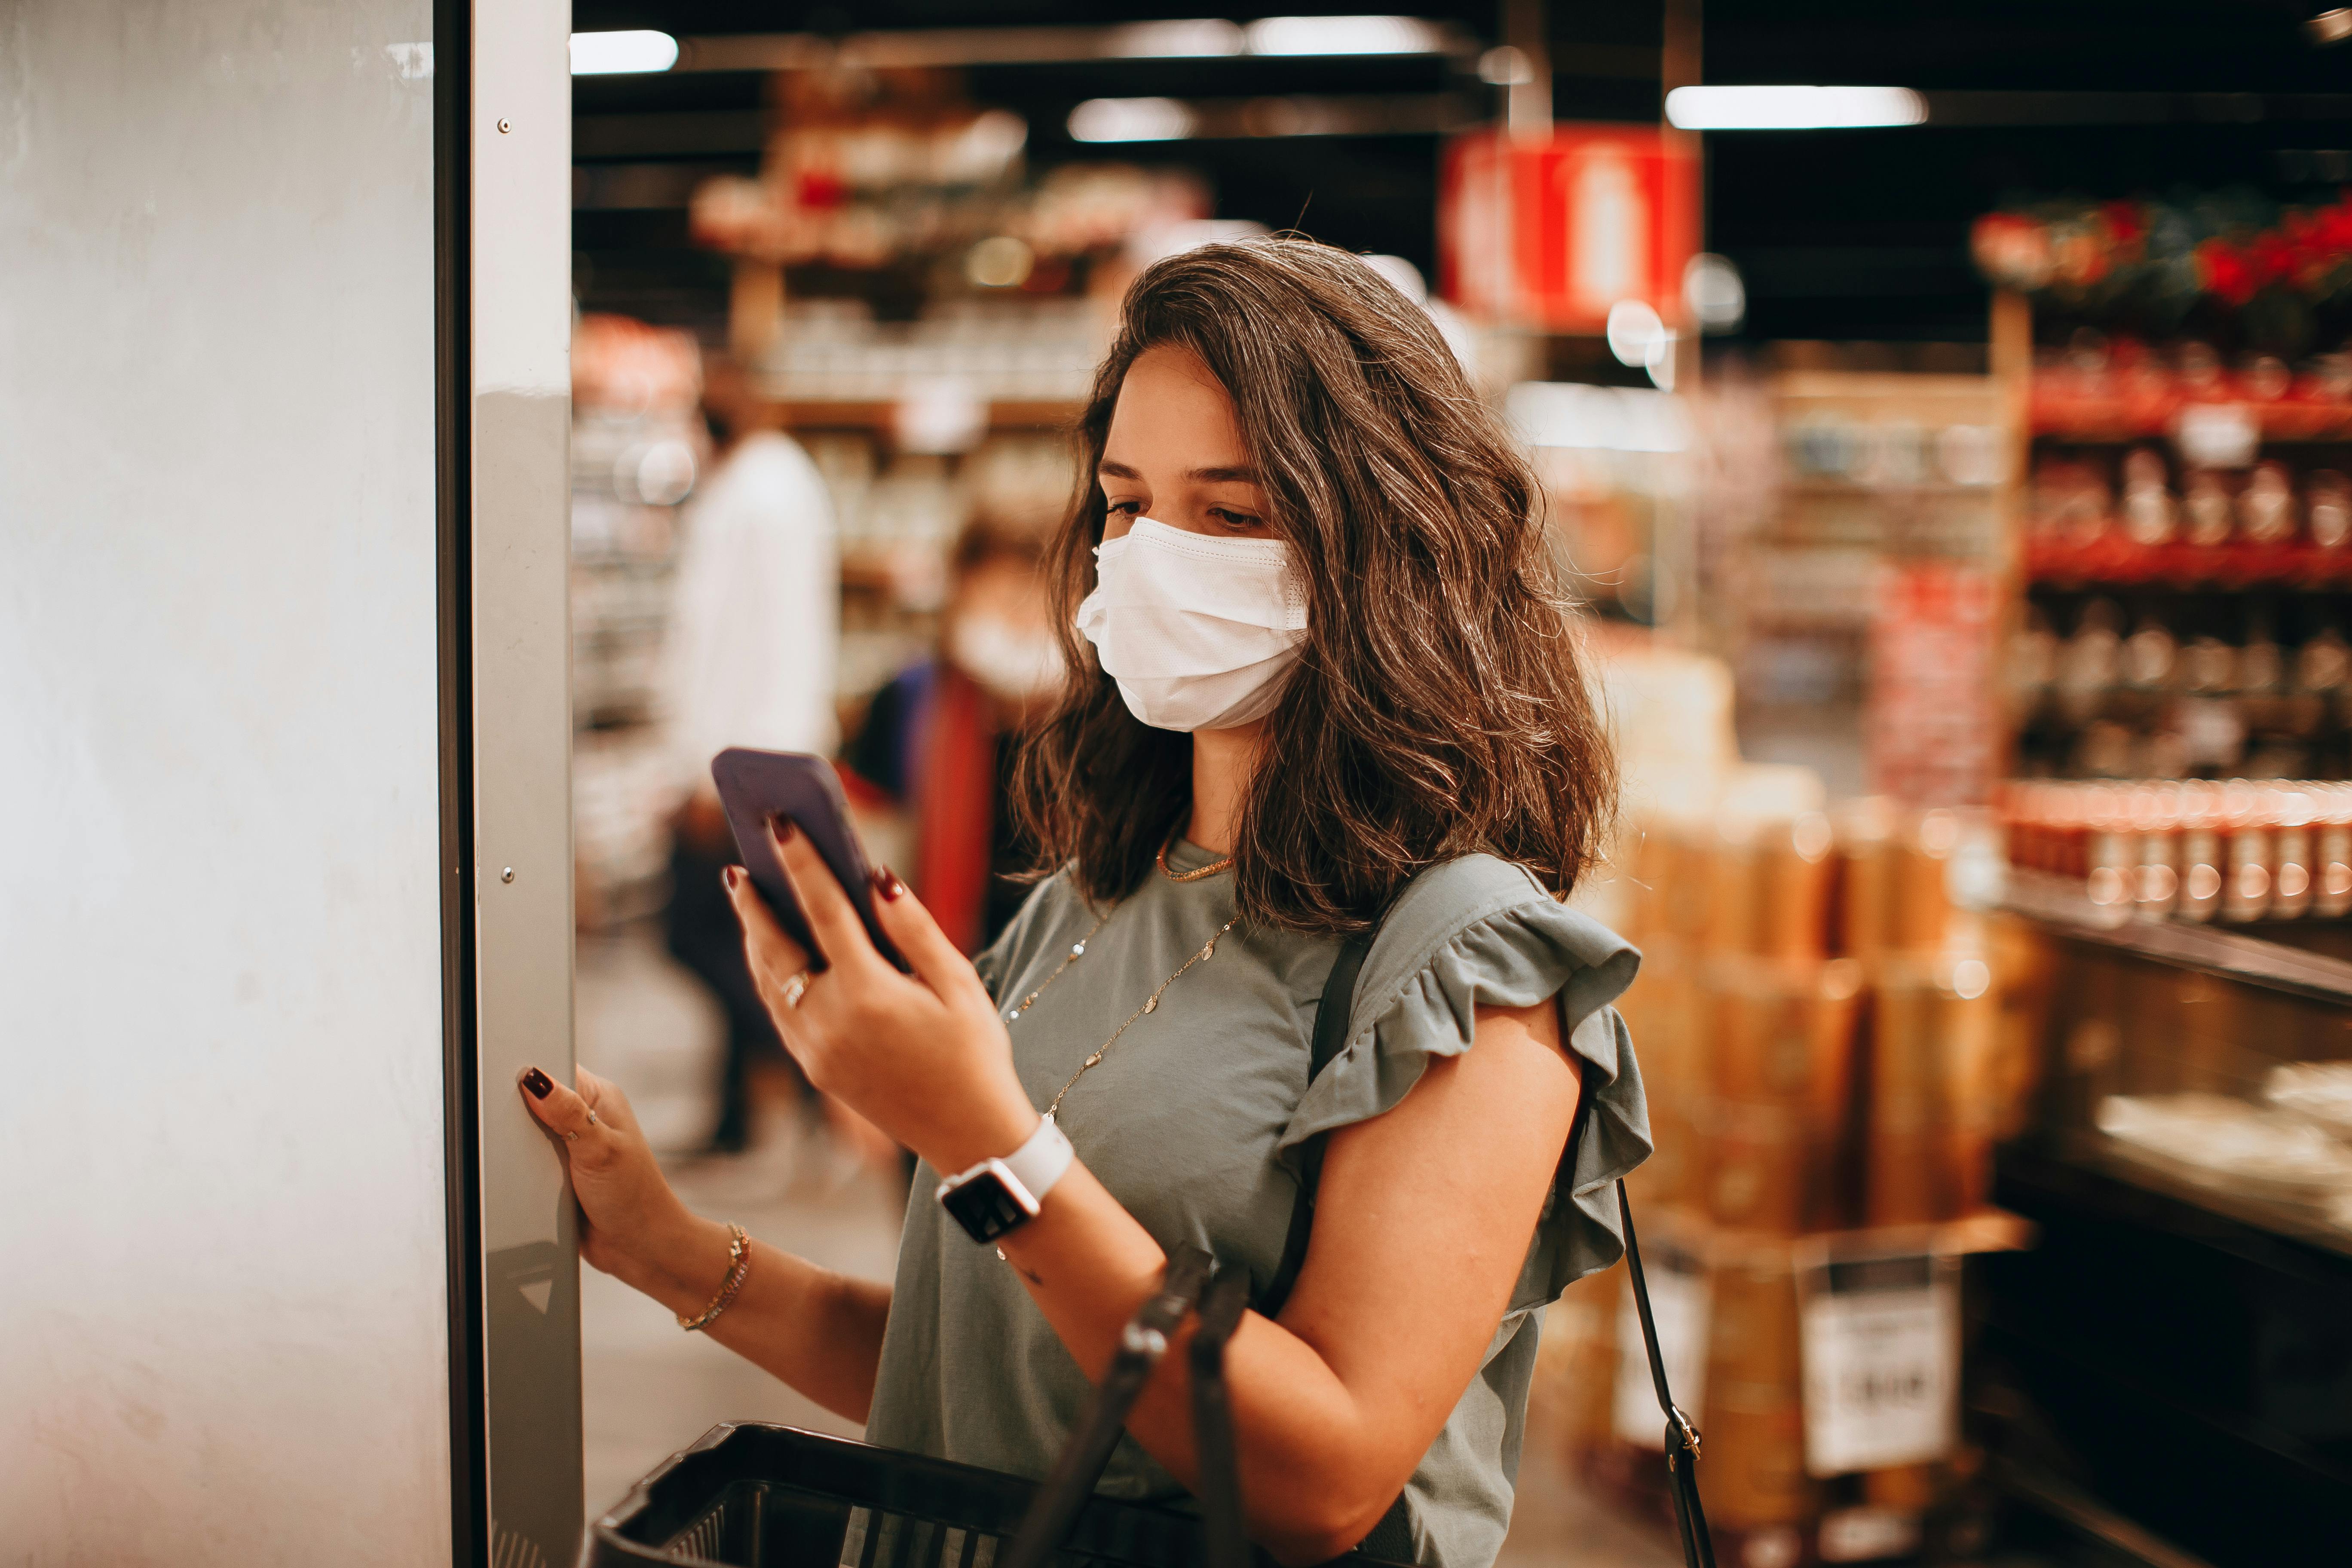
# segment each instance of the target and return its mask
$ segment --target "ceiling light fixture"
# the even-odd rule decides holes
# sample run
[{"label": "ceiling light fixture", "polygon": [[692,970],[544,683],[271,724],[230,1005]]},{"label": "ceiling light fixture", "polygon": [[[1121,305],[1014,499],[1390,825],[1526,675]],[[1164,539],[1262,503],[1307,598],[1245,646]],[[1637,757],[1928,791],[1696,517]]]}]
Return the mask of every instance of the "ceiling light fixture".
[{"label": "ceiling light fixture", "polygon": [[679,46],[669,34],[653,30],[575,32],[570,35],[571,74],[574,76],[650,73],[668,71],[678,59]]},{"label": "ceiling light fixture", "polygon": [[1924,122],[1927,118],[1925,100],[1913,89],[1890,87],[1764,85],[1692,86],[1675,89],[1666,95],[1666,118],[1678,129],[1699,131],[1780,131],[1908,126]]},{"label": "ceiling light fixture", "polygon": [[1067,117],[1067,131],[1073,140],[1084,142],[1108,142],[1181,140],[1192,134],[1195,121],[1192,110],[1179,100],[1164,98],[1104,99],[1088,100],[1077,105]]},{"label": "ceiling light fixture", "polygon": [[1230,57],[1242,54],[1245,46],[1243,28],[1223,18],[1135,23],[1108,29],[1102,52],[1108,57],[1134,58]]},{"label": "ceiling light fixture", "polygon": [[1445,39],[1441,30],[1427,22],[1402,16],[1355,16],[1266,17],[1249,23],[1244,30],[1248,53],[1263,56],[1349,56],[1444,53]]}]

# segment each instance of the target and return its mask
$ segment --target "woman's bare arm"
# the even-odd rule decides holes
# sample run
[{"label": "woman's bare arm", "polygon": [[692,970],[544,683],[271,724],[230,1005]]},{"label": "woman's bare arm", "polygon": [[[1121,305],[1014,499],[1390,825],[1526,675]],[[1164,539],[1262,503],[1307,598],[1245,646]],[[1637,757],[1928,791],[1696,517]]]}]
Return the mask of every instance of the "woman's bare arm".
[{"label": "woman's bare arm", "polygon": [[[1377,1523],[1439,1432],[1480,1365],[1515,1285],[1576,1112],[1580,1078],[1576,1059],[1561,1047],[1556,1007],[1550,1001],[1525,1009],[1478,1008],[1475,1049],[1432,1063],[1420,1082],[1391,1112],[1329,1135],[1308,1258],[1278,1322],[1249,1313],[1228,1347],[1227,1364],[1246,1513],[1255,1537],[1286,1563],[1321,1563],[1355,1546]],[[1165,1259],[1158,1243],[1079,1165],[1051,1192],[1037,1219],[1004,1238],[1004,1250],[1061,1338],[1092,1376],[1107,1368],[1124,1322],[1155,1287]],[[1173,1351],[1162,1362],[1127,1425],[1155,1459],[1189,1485],[1195,1473],[1187,1358]]]}]

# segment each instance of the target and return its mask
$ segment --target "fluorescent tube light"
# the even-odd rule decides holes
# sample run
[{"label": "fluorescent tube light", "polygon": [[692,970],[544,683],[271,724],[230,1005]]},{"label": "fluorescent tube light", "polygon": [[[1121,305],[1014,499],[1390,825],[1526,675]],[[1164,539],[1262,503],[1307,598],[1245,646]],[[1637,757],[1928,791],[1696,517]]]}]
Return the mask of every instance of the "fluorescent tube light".
[{"label": "fluorescent tube light", "polygon": [[1915,125],[1927,119],[1924,100],[1912,89],[1893,87],[1748,85],[1681,87],[1668,93],[1665,105],[1668,121],[1679,129],[1702,131],[1842,129]]},{"label": "fluorescent tube light", "polygon": [[570,34],[571,73],[574,76],[665,72],[677,63],[679,51],[677,40],[668,34],[653,30],[592,31]]},{"label": "fluorescent tube light", "polygon": [[1336,56],[1444,53],[1444,40],[1438,27],[1407,16],[1355,16],[1266,17],[1249,23],[1244,30],[1248,52],[1263,56]]},{"label": "fluorescent tube light", "polygon": [[1242,27],[1223,18],[1137,23],[1111,28],[1103,53],[1109,58],[1202,58],[1236,56],[1243,52],[1245,39]]},{"label": "fluorescent tube light", "polygon": [[1068,116],[1067,130],[1073,140],[1087,142],[1106,142],[1180,140],[1192,133],[1194,114],[1184,103],[1167,98],[1105,99],[1087,100],[1076,107]]}]

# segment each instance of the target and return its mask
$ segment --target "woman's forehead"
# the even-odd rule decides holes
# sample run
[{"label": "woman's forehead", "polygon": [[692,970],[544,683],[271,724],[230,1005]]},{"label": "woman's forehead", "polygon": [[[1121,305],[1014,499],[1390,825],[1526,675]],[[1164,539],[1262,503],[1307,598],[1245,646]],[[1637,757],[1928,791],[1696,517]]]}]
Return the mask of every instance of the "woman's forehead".
[{"label": "woman's forehead", "polygon": [[1193,470],[1243,468],[1249,462],[1230,396],[1207,366],[1190,350],[1175,345],[1158,345],[1139,355],[1125,374],[1108,434],[1104,456],[1105,468]]}]

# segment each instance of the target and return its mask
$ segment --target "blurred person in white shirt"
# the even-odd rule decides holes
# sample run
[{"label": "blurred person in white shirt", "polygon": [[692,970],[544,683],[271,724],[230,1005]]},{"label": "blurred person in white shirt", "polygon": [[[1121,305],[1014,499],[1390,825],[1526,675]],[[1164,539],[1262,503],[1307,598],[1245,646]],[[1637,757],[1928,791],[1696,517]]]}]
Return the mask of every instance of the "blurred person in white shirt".
[{"label": "blurred person in white shirt", "polygon": [[729,745],[829,754],[836,742],[835,661],[838,644],[839,582],[835,519],[830,493],[808,455],[782,428],[781,409],[759,397],[740,367],[713,354],[705,363],[703,405],[718,449],[713,468],[686,509],[659,687],[674,781],[682,801],[675,821],[667,942],[671,952],[710,987],[726,1010],[728,1035],[713,1150],[743,1148],[748,1132],[747,1073],[756,1060],[790,1065],[746,969],[740,930],[719,879],[737,853],[711,781],[710,759]]}]

